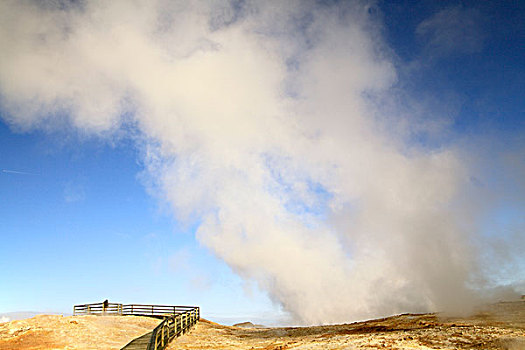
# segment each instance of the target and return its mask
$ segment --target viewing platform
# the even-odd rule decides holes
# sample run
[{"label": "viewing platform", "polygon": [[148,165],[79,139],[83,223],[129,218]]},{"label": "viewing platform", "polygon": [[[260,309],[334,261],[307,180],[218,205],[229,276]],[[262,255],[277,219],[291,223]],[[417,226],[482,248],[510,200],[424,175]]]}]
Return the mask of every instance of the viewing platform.
[{"label": "viewing platform", "polygon": [[152,317],[162,319],[160,323],[153,331],[135,339],[122,348],[128,350],[162,350],[166,348],[170,341],[188,331],[191,327],[197,323],[200,318],[200,308],[195,306],[154,305],[109,303],[107,300],[101,303],[97,303],[77,305],[73,307],[73,316],[86,315],[95,315],[102,316],[106,315],[121,316],[133,316]]}]

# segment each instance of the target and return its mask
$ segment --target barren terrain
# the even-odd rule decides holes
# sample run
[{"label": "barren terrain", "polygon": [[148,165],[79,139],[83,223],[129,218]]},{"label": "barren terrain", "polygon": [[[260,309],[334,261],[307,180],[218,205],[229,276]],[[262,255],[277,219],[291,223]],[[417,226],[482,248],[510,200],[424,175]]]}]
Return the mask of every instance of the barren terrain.
[{"label": "barren terrain", "polygon": [[17,349],[45,350],[54,349],[120,349],[133,339],[145,333],[149,332],[159,324],[159,320],[154,318],[130,316],[73,316],[65,317],[58,315],[39,315],[32,318],[4,323],[0,323],[0,350]]},{"label": "barren terrain", "polygon": [[[434,314],[407,314],[381,319],[349,324],[309,327],[264,328],[251,328],[224,326],[202,319],[191,331],[172,342],[168,349],[261,349],[269,350],[292,349],[302,350],[313,349],[494,349],[525,350],[525,301],[499,303],[482,309],[472,317],[462,318],[441,317]],[[75,316],[67,317],[46,315],[0,324],[0,350],[9,349],[119,349],[133,339],[152,330],[160,320],[142,317],[96,316]]]},{"label": "barren terrain", "polygon": [[316,349],[462,349],[500,349],[525,350],[525,302],[499,303],[482,309],[474,316],[467,318],[446,318],[431,314],[416,315],[406,314],[382,319],[350,324],[310,327],[269,328],[265,329],[230,327],[202,320],[187,334],[173,341],[167,349],[261,349],[270,350],[293,349],[297,350]]}]

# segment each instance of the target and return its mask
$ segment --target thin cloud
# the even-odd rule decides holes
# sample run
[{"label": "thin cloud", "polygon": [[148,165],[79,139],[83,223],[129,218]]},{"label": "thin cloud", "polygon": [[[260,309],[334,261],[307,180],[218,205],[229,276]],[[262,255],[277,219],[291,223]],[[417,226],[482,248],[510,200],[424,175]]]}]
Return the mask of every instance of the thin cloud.
[{"label": "thin cloud", "polygon": [[428,59],[430,57],[440,58],[456,54],[470,54],[479,52],[482,50],[485,37],[483,30],[483,17],[480,11],[459,5],[441,10],[429,18],[421,22],[416,29],[416,33],[424,45],[424,51]]},{"label": "thin cloud", "polygon": [[2,169],[2,172],[5,173],[10,174],[27,175],[40,175],[40,174],[28,172],[12,170],[4,169]]},{"label": "thin cloud", "polygon": [[81,202],[81,201],[85,200],[86,196],[86,194],[85,187],[81,184],[76,183],[72,182],[69,182],[65,184],[63,193],[64,199],[67,203]]}]

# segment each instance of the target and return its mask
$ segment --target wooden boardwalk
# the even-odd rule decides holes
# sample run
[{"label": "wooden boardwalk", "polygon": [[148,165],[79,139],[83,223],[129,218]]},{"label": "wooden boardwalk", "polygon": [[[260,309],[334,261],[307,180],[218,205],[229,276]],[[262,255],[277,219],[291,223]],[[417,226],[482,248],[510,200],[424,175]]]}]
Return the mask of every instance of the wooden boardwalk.
[{"label": "wooden boardwalk", "polygon": [[191,327],[197,323],[200,318],[200,308],[191,306],[154,305],[132,304],[126,305],[115,303],[109,303],[107,300],[103,303],[75,305],[73,310],[74,315],[109,315],[154,317],[162,320],[158,326],[153,331],[143,335],[133,340],[120,350],[164,350],[172,339],[188,331]]},{"label": "wooden boardwalk", "polygon": [[133,340],[126,345],[120,350],[143,350],[147,349],[150,342],[153,331],[152,331],[137,338]]}]

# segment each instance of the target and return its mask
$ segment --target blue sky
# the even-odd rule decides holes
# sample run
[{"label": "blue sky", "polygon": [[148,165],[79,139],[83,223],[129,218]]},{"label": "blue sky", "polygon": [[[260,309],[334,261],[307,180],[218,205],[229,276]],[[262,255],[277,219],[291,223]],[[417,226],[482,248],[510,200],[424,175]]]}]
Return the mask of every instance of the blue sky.
[{"label": "blue sky", "polygon": [[[523,24],[521,20],[524,5],[517,2],[464,2],[445,1],[441,2],[419,1],[417,2],[384,2],[380,8],[384,11],[385,33],[386,38],[400,60],[401,83],[407,84],[411,93],[421,98],[432,96],[441,101],[452,98],[458,100],[457,115],[453,120],[454,130],[460,133],[482,133],[495,130],[502,131],[512,131],[523,126],[524,95],[523,48]],[[449,22],[447,28],[442,30],[437,27],[439,21]],[[426,20],[430,24],[426,30],[418,30]],[[445,38],[439,47],[436,38],[441,35]],[[438,17],[440,12],[449,16]],[[410,16],[406,15],[409,10]]]},{"label": "blue sky", "polygon": [[[206,318],[229,323],[248,319],[272,324],[290,317],[298,323],[320,323],[340,321],[345,316],[329,318],[333,305],[322,305],[323,315],[303,306],[320,298],[340,300],[341,295],[325,296],[324,286],[340,284],[341,293],[360,301],[364,294],[351,284],[370,286],[385,280],[383,274],[399,276],[384,285],[412,285],[414,291],[428,291],[433,284],[416,272],[401,275],[405,265],[389,270],[387,262],[412,253],[411,243],[400,243],[399,252],[385,255],[384,266],[367,272],[378,279],[361,281],[345,268],[326,273],[342,261],[349,266],[374,258],[359,247],[376,247],[396,236],[407,242],[418,240],[410,223],[459,216],[459,224],[431,234],[421,242],[431,245],[454,242],[479,242],[481,253],[467,262],[442,268],[454,272],[458,265],[478,265],[464,274],[475,275],[486,266],[478,257],[506,255],[481,237],[497,238],[501,248],[514,240],[500,271],[489,271],[494,280],[523,287],[523,262],[518,249],[524,243],[525,59],[524,5],[520,2],[478,1],[381,1],[366,8],[370,20],[357,20],[362,9],[350,2],[303,2],[308,6],[284,8],[281,13],[312,19],[306,28],[296,28],[285,20],[264,17],[271,9],[250,12],[251,4],[242,2],[217,8],[164,9],[167,14],[188,11],[190,20],[179,27],[160,16],[165,32],[151,31],[141,11],[124,4],[101,10],[92,4],[67,3],[66,9],[9,3],[0,11],[25,24],[23,29],[7,19],[0,32],[1,44],[12,53],[0,67],[0,304],[0,312],[36,310],[70,313],[73,305],[107,299],[114,302],[200,305]],[[384,307],[345,310],[352,320],[391,312],[429,310],[448,306],[433,291],[421,300],[435,299],[428,305],[410,300],[391,309],[387,296],[377,295]],[[406,219],[411,209],[392,211],[384,189],[399,193],[400,208],[413,198],[416,207],[428,205],[421,198],[431,198],[430,210]],[[108,25],[108,37],[95,31],[82,33],[86,13],[102,22],[116,17],[127,31]],[[73,43],[57,35],[63,22],[80,31]],[[286,115],[304,115],[304,131],[283,121]],[[303,278],[301,268],[316,260],[329,262]],[[366,226],[375,210],[385,218],[385,227]],[[284,82],[300,91],[286,96],[272,93]],[[57,28],[33,25],[41,15],[56,19]],[[291,56],[298,60],[295,73],[277,68]],[[207,72],[226,84],[208,92]],[[394,174],[421,182],[408,191]],[[327,278],[303,296],[299,288],[322,278]],[[380,123],[353,114],[368,108]],[[334,41],[344,47],[347,41],[353,49],[345,52],[330,46]],[[120,50],[130,57],[130,64],[118,64]],[[373,96],[375,107],[359,101],[364,95]],[[435,193],[453,193],[457,182],[460,194],[444,198]],[[331,19],[355,21],[358,29]],[[470,280],[465,277],[457,291],[461,294]],[[399,170],[386,175],[382,163]],[[224,119],[208,122],[207,116],[215,113]],[[242,37],[251,33],[265,33],[262,38]],[[360,163],[369,179],[351,164]],[[30,41],[39,35],[48,35],[46,41]],[[440,254],[445,262],[451,259],[446,249]],[[251,73],[255,76],[253,85],[244,81]],[[471,233],[449,235],[466,227]],[[177,34],[187,27],[190,39]],[[322,80],[342,74],[342,81]],[[225,50],[225,57],[206,59]],[[411,265],[424,259],[415,253]],[[264,163],[268,153],[277,161]],[[339,119],[340,110],[352,117]],[[334,61],[341,67],[333,76]],[[362,146],[362,156],[352,151]],[[302,275],[288,284],[291,275]],[[434,179],[435,172],[448,173]],[[252,106],[265,106],[253,113]],[[450,215],[459,204],[463,209]],[[252,114],[255,121],[242,119]],[[427,194],[428,186],[438,189]]]},{"label": "blue sky", "polygon": [[2,275],[1,312],[20,311],[48,311],[70,313],[72,305],[87,302],[96,302],[108,298],[116,302],[202,305],[210,316],[228,322],[228,317],[254,317],[270,308],[268,300],[255,289],[253,297],[246,296],[240,279],[232,274],[231,270],[195,242],[192,228],[182,227],[146,191],[140,175],[143,170],[136,151],[126,139],[111,144],[106,140],[85,138],[77,135],[64,140],[65,134],[34,132],[22,133],[14,132],[2,122],[1,143],[3,169],[2,176],[2,237],[4,242],[1,253]]}]

